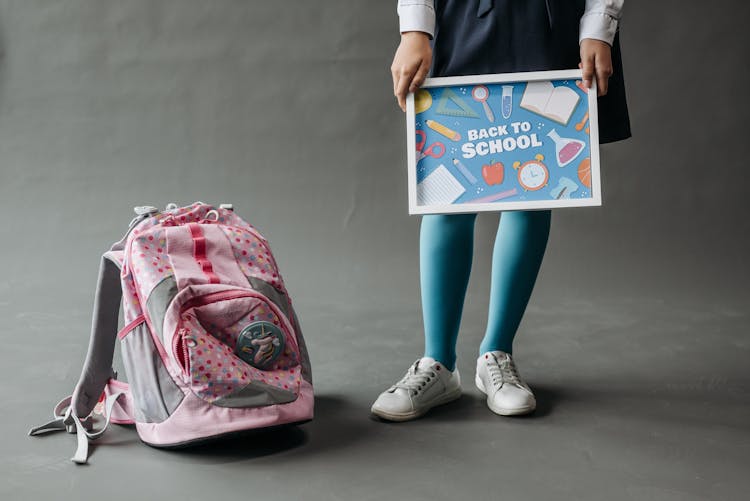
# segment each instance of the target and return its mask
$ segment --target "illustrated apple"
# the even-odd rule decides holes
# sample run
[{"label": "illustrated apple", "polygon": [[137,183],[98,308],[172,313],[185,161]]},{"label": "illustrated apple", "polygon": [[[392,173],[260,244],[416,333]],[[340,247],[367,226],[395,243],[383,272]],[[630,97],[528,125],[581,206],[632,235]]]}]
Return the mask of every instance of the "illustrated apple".
[{"label": "illustrated apple", "polygon": [[501,184],[504,179],[504,165],[500,162],[494,162],[490,161],[489,165],[483,165],[482,170],[482,176],[487,184],[490,185]]}]

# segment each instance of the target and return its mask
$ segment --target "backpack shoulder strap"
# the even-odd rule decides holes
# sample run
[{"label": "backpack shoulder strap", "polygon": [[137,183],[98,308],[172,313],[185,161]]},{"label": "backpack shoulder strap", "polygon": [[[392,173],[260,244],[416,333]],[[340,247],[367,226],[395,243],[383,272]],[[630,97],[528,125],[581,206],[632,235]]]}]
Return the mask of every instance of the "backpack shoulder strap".
[{"label": "backpack shoulder strap", "polygon": [[[28,435],[38,435],[46,432],[66,430],[78,434],[78,447],[72,461],[84,465],[88,458],[88,442],[101,437],[110,422],[121,424],[134,424],[132,395],[127,383],[118,380],[112,365],[117,337],[119,314],[122,295],[120,276],[128,237],[138,224],[157,213],[158,209],[150,206],[134,207],[136,215],[122,239],[112,245],[109,251],[102,255],[97,283],[89,345],[81,375],[72,395],[59,402],[54,408],[52,421],[31,429]],[[91,414],[100,401],[103,405],[96,411],[105,415],[105,422],[101,430],[93,431],[93,421]]]},{"label": "backpack shoulder strap", "polygon": [[[88,442],[98,438],[103,434],[111,420],[120,423],[132,423],[132,399],[127,384],[118,380],[112,365],[117,336],[119,312],[122,293],[120,279],[120,271],[123,260],[123,252],[118,244],[102,256],[96,290],[89,346],[81,375],[72,396],[64,399],[55,406],[53,421],[32,429],[28,434],[35,435],[50,431],[66,430],[78,435],[78,448],[72,460],[80,465],[86,463],[88,458]],[[93,432],[90,414],[104,396],[103,412],[106,420],[102,429]]]},{"label": "backpack shoulder strap", "polygon": [[117,377],[112,366],[117,335],[119,311],[122,293],[120,279],[120,270],[122,251],[109,251],[102,256],[95,297],[90,338],[88,350],[81,375],[73,393],[71,405],[75,414],[80,417],[88,416],[96,405],[109,379]]}]

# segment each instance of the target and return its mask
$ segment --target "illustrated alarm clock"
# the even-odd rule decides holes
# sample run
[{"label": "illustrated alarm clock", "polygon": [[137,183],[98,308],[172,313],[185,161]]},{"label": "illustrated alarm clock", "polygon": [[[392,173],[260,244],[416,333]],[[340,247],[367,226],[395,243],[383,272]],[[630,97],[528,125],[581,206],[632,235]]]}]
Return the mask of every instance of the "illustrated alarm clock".
[{"label": "illustrated alarm clock", "polygon": [[537,154],[534,159],[523,163],[516,161],[512,167],[518,171],[518,180],[520,185],[527,191],[536,191],[547,185],[549,180],[549,172],[546,166],[541,161],[545,159],[543,155]]}]

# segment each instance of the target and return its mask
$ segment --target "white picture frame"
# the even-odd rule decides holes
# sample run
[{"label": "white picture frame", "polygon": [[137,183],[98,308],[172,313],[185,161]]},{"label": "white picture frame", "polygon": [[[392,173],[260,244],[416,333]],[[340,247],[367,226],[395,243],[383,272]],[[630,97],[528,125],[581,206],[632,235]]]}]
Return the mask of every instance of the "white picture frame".
[{"label": "white picture frame", "polygon": [[[408,204],[410,214],[473,213],[487,211],[552,209],[556,208],[598,206],[602,205],[596,85],[587,90],[581,85],[582,71],[568,70],[428,78],[418,92],[419,98],[412,93],[407,96],[407,113]],[[506,160],[477,167],[480,154]],[[579,95],[574,105],[572,93],[557,87],[566,87]],[[572,170],[564,167],[578,165],[575,180]],[[546,169],[546,183],[539,188],[539,175],[543,181]],[[539,109],[548,91],[547,106]],[[440,157],[425,156],[425,152],[435,156],[439,151],[443,147]],[[554,163],[548,158],[554,147]],[[498,176],[498,162],[504,174]],[[508,160],[518,157],[509,167]],[[508,101],[512,109],[506,114]],[[448,166],[448,153],[453,157]],[[540,154],[545,160],[535,160]],[[519,97],[520,88],[526,89]]]}]

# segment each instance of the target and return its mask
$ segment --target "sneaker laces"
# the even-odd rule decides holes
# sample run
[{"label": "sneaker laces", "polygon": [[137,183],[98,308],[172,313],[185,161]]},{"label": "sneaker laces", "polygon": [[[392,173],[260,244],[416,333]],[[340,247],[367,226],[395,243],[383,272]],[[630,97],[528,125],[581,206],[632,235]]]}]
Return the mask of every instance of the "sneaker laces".
[{"label": "sneaker laces", "polygon": [[403,378],[392,387],[395,389],[404,389],[408,391],[411,396],[415,395],[422,391],[428,382],[437,376],[436,372],[430,369],[420,371],[418,367],[418,363],[415,363],[407,372]]},{"label": "sneaker laces", "polygon": [[488,374],[493,384],[498,384],[511,383],[522,387],[522,383],[520,376],[513,360],[507,355],[501,362],[492,354],[488,360],[487,366]]}]

